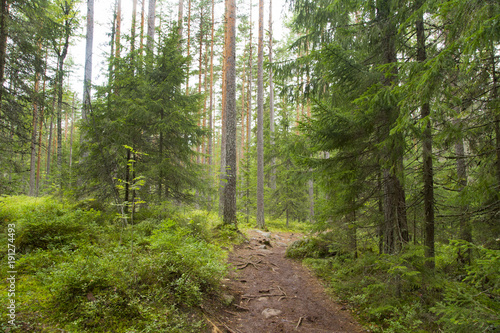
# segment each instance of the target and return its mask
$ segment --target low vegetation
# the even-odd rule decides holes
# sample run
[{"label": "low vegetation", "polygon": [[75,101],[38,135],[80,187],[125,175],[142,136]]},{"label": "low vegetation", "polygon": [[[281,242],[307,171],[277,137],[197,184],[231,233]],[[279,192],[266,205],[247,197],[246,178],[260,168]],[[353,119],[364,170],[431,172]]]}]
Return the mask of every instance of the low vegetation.
[{"label": "low vegetation", "polygon": [[[203,332],[205,322],[200,305],[208,298],[216,298],[220,280],[226,274],[227,268],[225,263],[226,253],[221,246],[233,244],[240,236],[233,229],[223,227],[215,228],[219,222],[214,214],[195,210],[182,212],[167,205],[143,207],[138,211],[133,225],[113,210],[95,210],[93,201],[74,203],[47,197],[37,198],[16,196],[0,198],[0,219],[2,244],[8,244],[7,224],[15,224],[16,268],[16,324],[21,331],[51,332],[57,329],[74,332]],[[1,265],[2,276],[7,276],[8,265]],[[2,325],[6,325],[8,319],[6,312],[2,312]],[[0,303],[7,304],[7,293],[2,293]],[[1,289],[8,290],[8,281],[3,279]],[[7,250],[3,248],[3,258],[7,256]]]},{"label": "low vegetation", "polygon": [[[301,259],[327,282],[328,286],[336,297],[349,305],[358,316],[374,332],[498,332],[500,328],[500,251],[490,249],[463,241],[452,241],[437,247],[435,273],[426,269],[422,246],[409,245],[398,254],[390,255],[384,254],[380,255],[374,250],[364,248],[355,259],[352,253],[339,251],[339,248],[324,240],[335,238],[326,233],[293,244],[287,251],[288,256]],[[465,265],[457,261],[457,254],[461,251],[471,251],[474,259],[471,263]],[[328,249],[324,244],[330,244]]]}]

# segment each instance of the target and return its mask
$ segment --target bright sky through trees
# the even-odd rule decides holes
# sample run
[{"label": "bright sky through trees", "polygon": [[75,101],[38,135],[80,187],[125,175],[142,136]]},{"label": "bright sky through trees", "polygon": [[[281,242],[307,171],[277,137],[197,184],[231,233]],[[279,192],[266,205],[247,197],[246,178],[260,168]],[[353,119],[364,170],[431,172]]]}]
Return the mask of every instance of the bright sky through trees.
[{"label": "bright sky through trees", "polygon": [[[95,0],[95,12],[93,76],[92,80],[93,84],[101,84],[105,82],[107,73],[106,57],[110,50],[109,41],[112,22],[113,18],[114,0]],[[81,37],[73,40],[73,44],[70,48],[70,58],[72,58],[75,64],[69,79],[72,86],[77,87],[82,85],[83,80],[85,49],[85,35],[86,27],[84,22],[79,31]],[[273,0],[273,38],[280,40],[284,36],[285,30],[283,23],[286,18],[288,10],[288,5],[286,5],[286,0]],[[156,26],[158,27],[160,17],[167,21],[177,20],[178,1],[157,1],[157,11]],[[125,34],[130,34],[132,15],[132,0],[122,0],[122,26]],[[255,1],[252,15],[254,19],[253,26],[254,32],[254,36],[257,36],[257,29],[258,7]],[[221,19],[224,7],[223,2],[221,2],[216,5],[216,21]],[[238,5],[237,11],[237,15],[241,15],[243,10],[247,11],[248,4]],[[86,1],[79,3],[79,11],[86,14]],[[140,25],[140,11],[141,5],[139,0],[137,18]],[[266,1],[264,10],[266,14],[266,22],[268,15],[268,1]],[[237,57],[241,56],[241,49],[237,47]],[[147,1],[145,7],[145,15],[147,18]],[[185,9],[184,17],[187,17],[187,10]],[[124,43],[124,47],[128,47],[128,43]],[[75,89],[81,96],[79,89]],[[183,5],[187,7],[187,2]]]}]

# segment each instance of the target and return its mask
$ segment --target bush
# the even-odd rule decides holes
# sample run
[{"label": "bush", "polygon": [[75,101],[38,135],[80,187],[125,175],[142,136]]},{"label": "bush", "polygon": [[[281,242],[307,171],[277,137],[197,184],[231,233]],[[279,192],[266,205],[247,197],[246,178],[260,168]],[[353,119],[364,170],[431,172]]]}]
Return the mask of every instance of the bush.
[{"label": "bush", "polygon": [[[199,332],[203,330],[203,317],[196,309],[208,294],[215,293],[220,280],[226,274],[225,253],[216,244],[211,244],[213,233],[209,226],[217,222],[212,215],[198,211],[186,213],[170,212],[170,216],[175,216],[180,220],[167,219],[161,220],[154,213],[142,211],[145,218],[135,225],[116,225],[111,222],[103,223],[103,214],[92,209],[77,207],[48,198],[11,197],[2,199],[0,206],[0,223],[16,223],[16,240],[23,251],[17,258],[18,283],[17,287],[20,292],[17,321],[25,328],[32,327],[32,323],[42,324],[47,331],[63,330],[74,332]],[[5,274],[7,265],[3,265],[0,272]],[[6,237],[4,227],[0,236]],[[7,281],[1,281],[2,287],[6,286]],[[0,300],[5,301],[6,296],[2,295]]]},{"label": "bush", "polygon": [[500,251],[477,246],[464,241],[452,241],[450,245],[456,254],[459,250],[473,250],[477,258],[472,265],[466,267],[466,275],[459,281],[450,281],[446,286],[444,290],[444,299],[436,304],[431,310],[440,316],[439,321],[447,332],[496,332],[500,331]]},{"label": "bush", "polygon": [[342,254],[341,248],[337,244],[333,244],[330,240],[322,238],[316,237],[311,238],[303,239],[295,241],[287,248],[286,253],[287,257],[300,259],[307,258],[324,258]]},{"label": "bush", "polygon": [[15,244],[18,252],[25,253],[38,249],[59,248],[64,246],[68,246],[73,249],[77,247],[77,243],[84,241],[95,241],[98,227],[96,221],[101,219],[101,212],[92,210],[84,211],[79,209],[75,210],[68,205],[49,198],[34,198],[21,196],[19,197],[9,197],[1,199],[0,212],[0,220],[4,223],[12,223],[16,224],[16,231]]}]

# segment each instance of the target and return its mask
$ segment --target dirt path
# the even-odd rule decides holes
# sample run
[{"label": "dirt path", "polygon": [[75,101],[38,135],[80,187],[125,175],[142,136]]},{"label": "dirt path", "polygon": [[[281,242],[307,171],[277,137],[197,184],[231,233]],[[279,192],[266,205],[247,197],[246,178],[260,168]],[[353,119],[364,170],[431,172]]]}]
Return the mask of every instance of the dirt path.
[{"label": "dirt path", "polygon": [[229,256],[229,261],[236,269],[225,284],[232,297],[228,295],[229,301],[234,297],[233,304],[228,310],[223,310],[221,331],[233,333],[258,333],[299,332],[316,333],[365,332],[362,327],[355,322],[348,311],[342,306],[334,303],[324,292],[324,288],[312,274],[298,262],[285,257],[286,245],[301,237],[290,233],[266,233],[256,230],[252,230],[247,233],[248,241],[237,247]]}]

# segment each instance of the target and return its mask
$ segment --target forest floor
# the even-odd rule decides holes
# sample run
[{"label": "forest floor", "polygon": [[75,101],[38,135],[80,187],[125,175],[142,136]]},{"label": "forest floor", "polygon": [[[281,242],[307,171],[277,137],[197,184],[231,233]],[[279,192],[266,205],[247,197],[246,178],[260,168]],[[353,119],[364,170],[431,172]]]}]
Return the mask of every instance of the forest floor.
[{"label": "forest floor", "polygon": [[235,248],[230,254],[228,259],[230,264],[234,269],[224,283],[226,290],[225,300],[227,304],[232,303],[225,309],[221,309],[212,324],[213,328],[212,332],[237,333],[270,333],[287,332],[328,333],[350,333],[367,332],[353,318],[346,306],[333,302],[318,279],[298,261],[286,258],[285,253],[288,244],[303,237],[299,234],[279,232],[264,232],[257,230],[250,230],[246,232],[247,240]]}]

